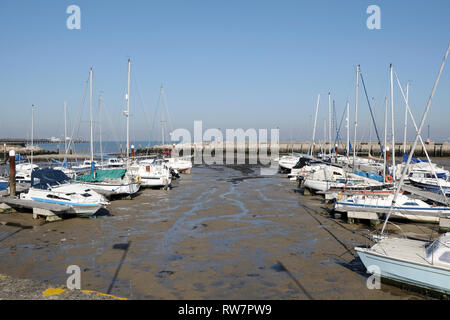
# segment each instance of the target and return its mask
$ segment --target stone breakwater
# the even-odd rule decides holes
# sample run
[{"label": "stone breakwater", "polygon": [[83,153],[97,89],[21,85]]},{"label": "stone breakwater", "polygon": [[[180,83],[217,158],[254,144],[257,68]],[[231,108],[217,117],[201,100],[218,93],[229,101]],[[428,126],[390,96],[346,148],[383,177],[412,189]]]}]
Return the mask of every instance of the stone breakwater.
[{"label": "stone breakwater", "polygon": [[[207,142],[199,143],[181,144],[175,145],[175,149],[180,153],[189,153],[190,150],[191,155],[201,151],[206,152],[215,152],[222,148],[224,153],[228,152],[232,152],[236,153],[241,152],[247,154],[252,153],[256,154],[265,153],[269,154],[279,152],[280,154],[293,152],[300,153],[307,153],[310,151],[312,142],[280,142],[278,145],[269,143],[254,143],[250,142],[240,143],[229,143]],[[417,144],[415,151],[415,156],[425,156],[425,148],[430,157],[445,157],[450,156],[450,142],[431,142],[426,144],[424,149],[421,144]],[[374,156],[380,156],[381,152],[379,144],[375,142],[358,142],[354,147],[359,155],[366,155],[370,154]],[[148,148],[142,148],[137,151],[137,154],[154,153],[158,153],[167,150],[172,150],[174,145],[167,144],[165,145],[159,145]],[[314,147],[316,153],[323,150],[329,151],[329,144],[317,142]],[[399,142],[395,144],[395,153],[399,155],[403,154],[403,143]],[[339,144],[338,149],[339,153],[344,153],[346,149],[346,144]],[[406,152],[409,153],[412,147],[413,142],[408,142],[406,146]],[[391,149],[391,144],[388,145]]]}]

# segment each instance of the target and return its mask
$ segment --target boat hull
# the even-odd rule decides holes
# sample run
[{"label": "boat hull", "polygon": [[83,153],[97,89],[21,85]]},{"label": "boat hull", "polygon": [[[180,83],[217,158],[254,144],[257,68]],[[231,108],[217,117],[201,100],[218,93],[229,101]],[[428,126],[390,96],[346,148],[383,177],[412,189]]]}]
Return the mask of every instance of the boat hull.
[{"label": "boat hull", "polygon": [[171,179],[166,177],[143,177],[142,175],[141,180],[141,184],[143,187],[154,188],[169,186],[171,183]]},{"label": "boat hull", "polygon": [[[450,208],[445,208],[441,207],[435,208],[427,208],[429,209],[421,208],[419,209],[411,207],[393,207],[391,215],[392,217],[404,219],[413,221],[422,222],[428,222],[435,223],[439,222],[440,216],[450,216]],[[358,204],[354,204],[344,203],[337,201],[334,208],[335,211],[344,212],[354,211],[361,212],[375,212],[380,215],[389,213],[390,206],[379,206]]]},{"label": "boat hull", "polygon": [[65,205],[71,207],[64,213],[73,214],[74,214],[78,216],[91,216],[95,214],[99,209],[103,207],[103,205],[97,204],[79,204],[71,202],[63,201],[50,200],[50,199],[35,197],[30,197],[31,200],[38,202],[49,203],[54,204]]},{"label": "boat hull", "polygon": [[367,270],[373,270],[372,267],[374,266],[378,267],[381,277],[433,290],[445,293],[450,293],[450,271],[445,269],[428,266],[393,258],[371,252],[369,248],[354,248]]},{"label": "boat hull", "polygon": [[131,195],[137,193],[140,188],[140,183],[118,184],[114,184],[92,183],[84,183],[82,184],[96,192],[106,196]]}]

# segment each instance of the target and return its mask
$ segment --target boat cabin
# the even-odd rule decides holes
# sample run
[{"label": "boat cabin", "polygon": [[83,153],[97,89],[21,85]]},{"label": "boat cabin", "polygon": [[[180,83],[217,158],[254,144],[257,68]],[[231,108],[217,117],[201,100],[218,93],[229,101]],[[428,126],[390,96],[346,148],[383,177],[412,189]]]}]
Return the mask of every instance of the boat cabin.
[{"label": "boat cabin", "polygon": [[438,266],[449,268],[450,266],[450,233],[446,233],[441,236],[428,246],[425,248],[426,259],[429,263],[433,265]]}]

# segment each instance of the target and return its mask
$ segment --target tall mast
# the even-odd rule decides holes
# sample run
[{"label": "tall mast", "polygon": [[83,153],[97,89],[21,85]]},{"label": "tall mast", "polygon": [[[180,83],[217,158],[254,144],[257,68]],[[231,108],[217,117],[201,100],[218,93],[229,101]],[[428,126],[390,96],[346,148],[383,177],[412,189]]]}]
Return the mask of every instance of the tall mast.
[{"label": "tall mast", "polygon": [[310,155],[312,155],[313,151],[313,150],[315,139],[316,126],[317,122],[318,110],[320,99],[320,94],[318,94],[316,108],[314,124],[313,131],[312,142],[310,151]]},{"label": "tall mast", "polygon": [[160,90],[161,98],[161,128],[162,134],[162,145],[164,145],[164,126],[164,89],[162,85],[161,86]]},{"label": "tall mast", "polygon": [[350,151],[350,130],[349,115],[350,117],[349,112],[350,105],[348,101],[347,102],[347,114],[346,118],[347,136],[347,158],[349,157]]},{"label": "tall mast", "polygon": [[102,168],[103,166],[103,157],[102,140],[102,119],[101,106],[102,96],[100,92],[99,97],[98,103],[99,115],[99,131],[100,147],[101,163],[100,161]]},{"label": "tall mast", "polygon": [[328,121],[328,133],[329,155],[331,156],[332,151],[331,142],[332,121],[332,117],[331,100],[331,95],[329,92],[328,97],[329,112]]},{"label": "tall mast", "polygon": [[35,108],[33,103],[31,110],[32,112],[31,130],[31,167],[32,169],[33,162],[34,146],[33,148],[34,140],[34,108]]},{"label": "tall mast", "polygon": [[65,154],[67,157],[67,105],[65,100],[64,102],[64,138]]},{"label": "tall mast", "polygon": [[127,107],[126,116],[127,120],[126,124],[127,128],[127,135],[126,152],[126,156],[128,160],[129,155],[130,145],[129,124],[130,110],[130,78],[131,62],[129,58],[128,60],[128,88],[126,97],[127,103]]},{"label": "tall mast", "polygon": [[164,117],[164,89],[162,84],[160,89],[161,101],[161,130],[162,144],[163,146],[165,142],[164,135],[165,130],[164,129],[165,124]]},{"label": "tall mast", "polygon": [[335,145],[333,145],[333,154],[336,153],[335,155],[337,158],[337,149],[338,148],[334,149],[336,147],[338,140],[338,132],[337,121],[335,105],[335,100],[333,100],[333,132],[335,135],[334,141]]},{"label": "tall mast", "polygon": [[404,128],[404,138],[403,149],[403,153],[406,154],[406,149],[407,131],[408,112],[408,107],[409,91],[409,82],[407,82],[406,87],[406,98],[405,109]]},{"label": "tall mast", "polygon": [[92,100],[92,85],[93,69],[91,68],[89,73],[90,85],[90,158],[91,164],[93,161],[93,119]]},{"label": "tall mast", "polygon": [[357,130],[358,110],[358,103],[359,83],[359,71],[360,67],[361,66],[357,65],[356,70],[356,77],[355,96],[355,113],[354,132],[354,137],[353,156],[353,167],[355,167],[356,153],[356,148]]},{"label": "tall mast", "polygon": [[382,151],[383,153],[384,163],[383,176],[386,177],[386,168],[387,162],[386,164],[387,156],[386,158],[387,147],[387,130],[388,112],[388,106],[387,97],[385,97],[385,112],[384,131],[384,146]]},{"label": "tall mast", "polygon": [[394,182],[396,178],[395,161],[395,143],[394,124],[395,126],[394,119],[394,111],[393,90],[393,66],[391,62],[390,67],[390,89],[391,109],[391,118],[392,138],[392,161],[393,168],[392,170],[393,176]]}]

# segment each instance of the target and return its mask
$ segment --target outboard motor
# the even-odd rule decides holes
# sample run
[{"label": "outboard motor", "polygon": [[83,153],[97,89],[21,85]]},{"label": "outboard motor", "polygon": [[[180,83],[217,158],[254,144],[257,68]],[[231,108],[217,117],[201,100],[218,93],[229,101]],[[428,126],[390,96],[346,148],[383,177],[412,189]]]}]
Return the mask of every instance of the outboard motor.
[{"label": "outboard motor", "polygon": [[293,168],[294,169],[300,169],[309,164],[309,160],[303,157],[302,156]]},{"label": "outboard motor", "polygon": [[172,177],[178,179],[176,178],[180,178],[180,176],[178,172],[179,171],[177,171],[172,168],[170,168],[170,173]]}]

